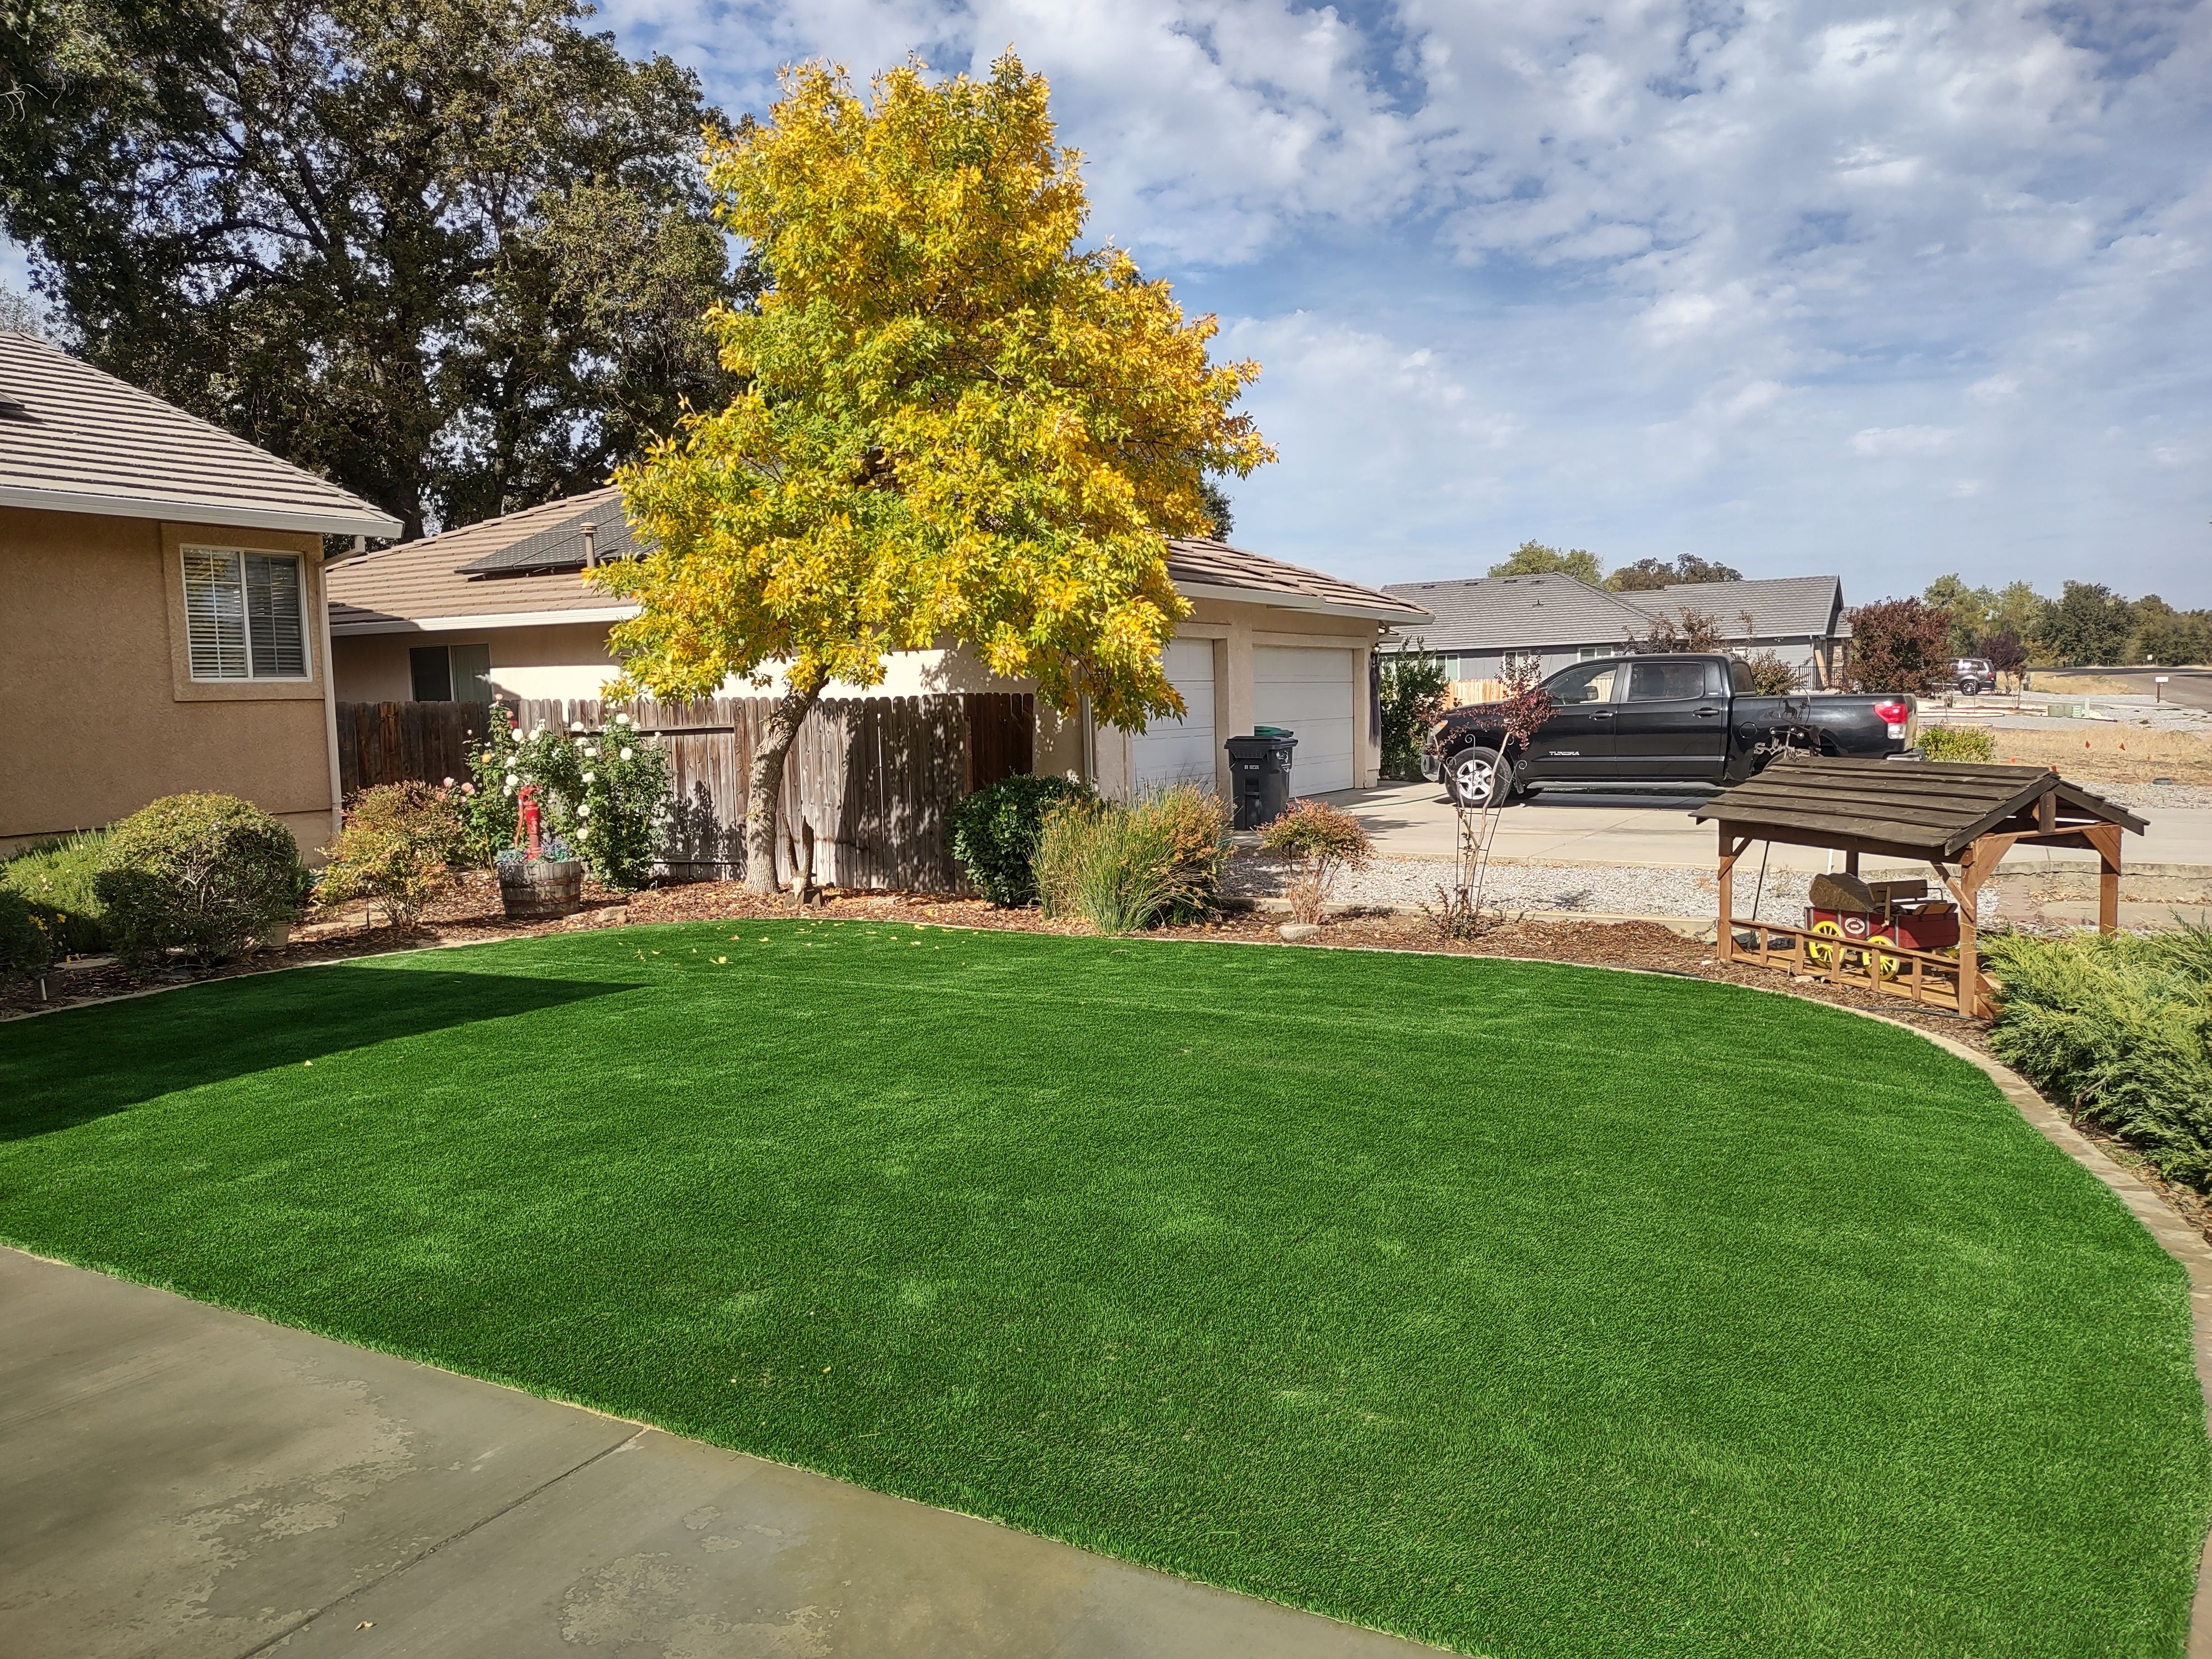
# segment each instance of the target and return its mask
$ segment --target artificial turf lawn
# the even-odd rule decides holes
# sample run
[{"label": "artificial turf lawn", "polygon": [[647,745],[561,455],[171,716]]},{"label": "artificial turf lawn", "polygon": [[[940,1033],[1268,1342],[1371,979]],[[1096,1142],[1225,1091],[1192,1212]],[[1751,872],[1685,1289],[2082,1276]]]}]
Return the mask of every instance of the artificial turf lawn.
[{"label": "artificial turf lawn", "polygon": [[1978,1071],[1913,1036],[1837,1011],[1698,981],[1490,961],[830,923],[616,930],[239,979],[0,1027],[0,1235],[28,1248],[1339,1616],[1486,1654],[2179,1654],[2211,1485],[2183,1273],[2103,1188],[2045,1143]]}]

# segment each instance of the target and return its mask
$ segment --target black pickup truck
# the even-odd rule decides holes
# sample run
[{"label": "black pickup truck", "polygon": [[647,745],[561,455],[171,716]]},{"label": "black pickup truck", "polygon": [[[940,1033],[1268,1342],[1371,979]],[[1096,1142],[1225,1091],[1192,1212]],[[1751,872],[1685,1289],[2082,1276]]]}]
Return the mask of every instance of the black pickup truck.
[{"label": "black pickup truck", "polygon": [[1726,655],[1679,653],[1613,657],[1580,662],[1543,682],[1557,707],[1526,745],[1504,744],[1499,705],[1479,704],[1453,709],[1432,727],[1423,757],[1424,775],[1442,779],[1462,805],[1495,805],[1553,786],[1722,785],[1741,781],[1785,748],[1826,755],[1880,757],[1905,750],[1914,712],[1911,700],[1899,696],[1754,693],[1747,665]]}]

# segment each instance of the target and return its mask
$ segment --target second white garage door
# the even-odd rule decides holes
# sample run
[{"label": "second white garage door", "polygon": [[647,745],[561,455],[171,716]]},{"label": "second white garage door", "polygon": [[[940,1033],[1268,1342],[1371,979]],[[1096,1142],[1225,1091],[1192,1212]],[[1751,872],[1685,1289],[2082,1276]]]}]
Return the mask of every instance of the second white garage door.
[{"label": "second white garage door", "polygon": [[1297,735],[1291,786],[1295,795],[1306,796],[1353,787],[1353,679],[1356,653],[1343,648],[1256,647],[1254,652],[1254,724],[1286,727]]},{"label": "second white garage door", "polygon": [[1167,677],[1184,699],[1188,711],[1182,720],[1158,720],[1131,738],[1133,781],[1138,789],[1190,781],[1210,791],[1216,784],[1214,713],[1213,646],[1210,641],[1178,639],[1168,642],[1162,657]]}]

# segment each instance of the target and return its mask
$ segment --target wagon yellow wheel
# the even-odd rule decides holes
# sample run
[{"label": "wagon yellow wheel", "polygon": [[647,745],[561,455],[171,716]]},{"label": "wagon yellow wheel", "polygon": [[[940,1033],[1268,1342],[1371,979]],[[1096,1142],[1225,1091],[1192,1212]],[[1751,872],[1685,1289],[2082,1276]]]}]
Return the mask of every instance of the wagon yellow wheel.
[{"label": "wagon yellow wheel", "polygon": [[1900,957],[1876,947],[1871,953],[1873,968],[1880,978],[1886,981],[1894,979],[1904,970],[1904,961]]},{"label": "wagon yellow wheel", "polygon": [[1827,968],[1834,958],[1835,945],[1821,942],[1826,940],[1841,940],[1844,932],[1838,922],[1828,918],[1815,922],[1811,931],[1817,937],[1806,944],[1806,957],[1810,963],[1823,968]]}]

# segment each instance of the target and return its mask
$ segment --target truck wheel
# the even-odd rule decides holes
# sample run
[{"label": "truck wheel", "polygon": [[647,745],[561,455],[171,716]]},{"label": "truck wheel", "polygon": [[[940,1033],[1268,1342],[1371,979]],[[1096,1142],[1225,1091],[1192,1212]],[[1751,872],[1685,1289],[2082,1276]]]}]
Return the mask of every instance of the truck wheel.
[{"label": "truck wheel", "polygon": [[1462,807],[1478,810],[1486,805],[1502,805],[1510,794],[1511,770],[1495,749],[1471,745],[1453,755],[1446,763],[1446,776],[1454,801]]}]

